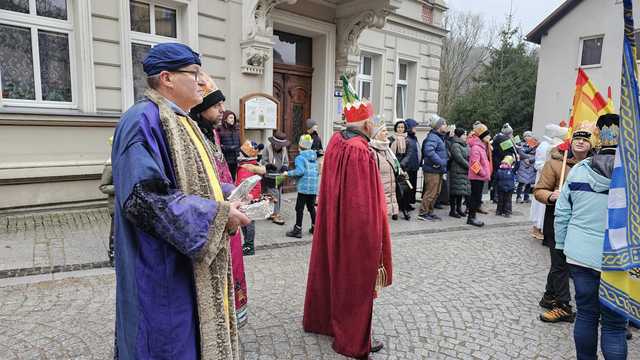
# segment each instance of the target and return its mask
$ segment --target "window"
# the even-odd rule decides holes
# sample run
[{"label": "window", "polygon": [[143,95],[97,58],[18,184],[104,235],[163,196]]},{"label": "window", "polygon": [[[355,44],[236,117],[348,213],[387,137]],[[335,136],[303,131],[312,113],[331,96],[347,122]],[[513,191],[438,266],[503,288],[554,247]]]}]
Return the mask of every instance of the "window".
[{"label": "window", "polygon": [[73,88],[74,80],[72,52],[73,48],[73,27],[69,17],[67,0],[0,0],[0,77],[3,101],[7,104],[15,106],[28,106],[41,105],[57,107],[72,107],[75,100]]},{"label": "window", "polygon": [[361,99],[365,98],[366,99],[371,100],[372,96],[373,70],[373,60],[372,56],[367,55],[363,55],[360,62],[357,79],[358,93]]},{"label": "window", "polygon": [[580,66],[600,65],[601,59],[603,40],[602,36],[595,37],[582,39],[581,59]]},{"label": "window", "polygon": [[406,115],[407,111],[408,76],[409,63],[400,61],[398,64],[397,80],[396,91],[396,119],[404,119]]},{"label": "window", "polygon": [[146,75],[143,70],[142,62],[146,56],[150,48],[154,45],[162,42],[175,41],[179,38],[178,23],[179,9],[157,4],[153,1],[144,2],[131,0],[129,4],[130,26],[132,77],[132,81],[134,100],[138,100],[142,97],[147,86],[146,81]]}]

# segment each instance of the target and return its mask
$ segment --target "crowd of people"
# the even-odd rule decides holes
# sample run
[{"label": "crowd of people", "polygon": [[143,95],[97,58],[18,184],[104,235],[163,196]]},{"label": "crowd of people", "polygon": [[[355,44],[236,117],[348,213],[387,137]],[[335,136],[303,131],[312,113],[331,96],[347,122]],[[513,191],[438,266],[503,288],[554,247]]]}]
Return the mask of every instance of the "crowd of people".
[{"label": "crowd of people", "polygon": [[[325,151],[314,119],[307,119],[305,132],[296,139],[287,139],[287,134],[276,130],[266,145],[241,137],[237,116],[225,108],[225,96],[201,67],[199,55],[184,44],[168,43],[152,47],[143,63],[149,87],[144,98],[124,113],[114,135],[111,157],[102,180],[101,190],[110,196],[112,220],[109,255],[117,270],[115,358],[240,359],[238,330],[248,319],[248,299],[243,257],[255,254],[256,223],[241,209],[249,201],[266,198],[274,205],[268,220],[283,226],[282,205],[283,179],[293,179],[297,193],[295,222],[285,236],[302,238],[305,208],[312,219],[308,232],[313,235],[303,319],[303,330],[334,337],[332,348],[340,354],[364,360],[385,346],[371,337],[373,302],[393,280],[389,221],[409,220],[419,200],[418,221],[440,221],[434,210],[449,204],[449,216],[482,228],[478,213],[487,214],[488,201],[496,204],[496,216],[511,217],[514,192],[516,202],[531,203],[532,235],[549,247],[551,264],[540,306],[549,309],[539,317],[544,322],[576,321],[574,334],[578,359],[596,359],[598,323],[602,324],[602,351],[607,359],[626,359],[626,318],[599,305],[598,292],[608,193],[617,139],[617,115],[601,116],[595,128],[576,128],[566,149],[561,146],[568,129],[548,124],[541,139],[528,130],[519,138],[508,123],[493,138],[488,127],[478,120],[469,131],[449,124],[443,117],[433,116],[428,133],[420,144],[415,131],[419,123],[412,119],[396,121],[391,134],[383,117],[375,116],[373,105],[358,97],[346,78],[342,77],[344,130],[333,133]],[[261,178],[244,201],[228,201],[232,191],[257,175]],[[577,317],[571,306],[570,278],[574,280]],[[290,168],[289,148],[294,140],[299,151]],[[422,169],[423,183],[418,187],[418,170]],[[488,188],[489,200],[482,199]]]}]

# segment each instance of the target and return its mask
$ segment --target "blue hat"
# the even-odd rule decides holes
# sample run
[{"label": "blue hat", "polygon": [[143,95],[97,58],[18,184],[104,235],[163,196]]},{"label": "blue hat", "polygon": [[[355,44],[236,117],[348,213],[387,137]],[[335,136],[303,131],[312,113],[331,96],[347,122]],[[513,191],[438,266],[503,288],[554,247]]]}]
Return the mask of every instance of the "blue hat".
[{"label": "blue hat", "polygon": [[410,129],[417,127],[418,123],[413,119],[409,118],[405,120],[405,125],[406,123],[407,130]]},{"label": "blue hat", "polygon": [[179,69],[186,66],[194,64],[201,65],[199,54],[195,52],[188,46],[180,43],[161,43],[151,48],[148,53],[143,62],[143,71],[149,76],[157,75],[162,71],[170,71]]}]

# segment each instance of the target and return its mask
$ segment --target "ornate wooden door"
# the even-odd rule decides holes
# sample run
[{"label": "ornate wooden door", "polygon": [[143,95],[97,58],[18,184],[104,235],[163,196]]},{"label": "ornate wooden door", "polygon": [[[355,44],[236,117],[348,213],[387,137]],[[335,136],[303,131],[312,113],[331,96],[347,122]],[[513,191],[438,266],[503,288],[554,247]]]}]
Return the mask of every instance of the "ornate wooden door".
[{"label": "ornate wooden door", "polygon": [[[299,151],[298,146],[298,141],[301,135],[305,133],[306,129],[306,120],[310,118],[311,110],[311,99],[312,69],[309,67],[297,65],[274,64],[273,89],[273,96],[280,100],[281,104],[280,122],[277,128],[286,134],[291,143],[289,149],[290,168],[293,167],[293,162]],[[288,185],[285,189],[290,190],[292,185]]]}]

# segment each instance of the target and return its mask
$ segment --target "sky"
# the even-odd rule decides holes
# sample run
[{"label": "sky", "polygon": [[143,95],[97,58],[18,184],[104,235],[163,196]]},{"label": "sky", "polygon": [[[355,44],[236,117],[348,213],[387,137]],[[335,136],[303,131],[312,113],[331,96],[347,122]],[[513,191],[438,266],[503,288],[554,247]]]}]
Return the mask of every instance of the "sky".
[{"label": "sky", "polygon": [[458,11],[468,11],[479,14],[485,18],[489,23],[493,23],[497,25],[504,23],[511,4],[512,4],[514,19],[514,25],[519,25],[522,32],[525,35],[563,3],[566,0],[447,0],[446,2],[449,8]]}]

